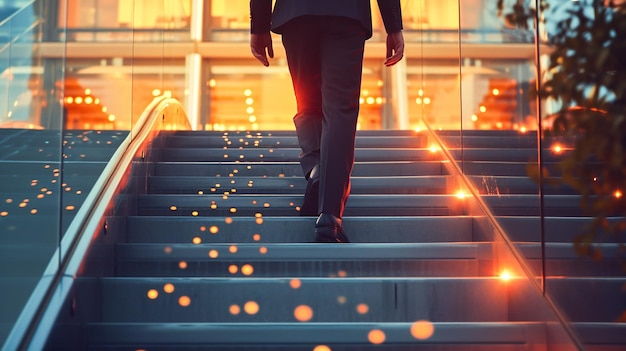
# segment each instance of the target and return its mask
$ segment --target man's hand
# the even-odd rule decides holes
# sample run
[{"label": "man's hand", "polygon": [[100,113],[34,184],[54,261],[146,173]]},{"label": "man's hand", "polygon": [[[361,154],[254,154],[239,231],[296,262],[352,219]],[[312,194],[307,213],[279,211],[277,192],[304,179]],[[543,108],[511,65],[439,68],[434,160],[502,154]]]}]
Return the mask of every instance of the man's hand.
[{"label": "man's hand", "polygon": [[387,35],[386,46],[387,50],[386,59],[384,63],[386,66],[390,66],[394,65],[402,59],[404,54],[404,41],[402,31],[394,33],[390,33]]},{"label": "man's hand", "polygon": [[250,45],[253,56],[265,66],[269,66],[268,56],[273,59],[274,55],[271,34],[268,32],[260,34],[252,33],[250,37]]}]

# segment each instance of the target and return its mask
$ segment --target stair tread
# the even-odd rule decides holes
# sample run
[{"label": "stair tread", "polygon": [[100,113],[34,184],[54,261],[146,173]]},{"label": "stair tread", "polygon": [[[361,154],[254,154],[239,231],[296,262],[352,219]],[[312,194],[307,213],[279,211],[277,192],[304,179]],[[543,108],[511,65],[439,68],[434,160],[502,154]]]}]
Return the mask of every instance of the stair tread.
[{"label": "stair tread", "polygon": [[[383,243],[370,244],[364,243],[341,245],[332,245],[311,243],[307,244],[280,243],[264,244],[232,244],[119,244],[116,251],[118,259],[126,260],[130,259],[139,260],[146,258],[166,261],[186,259],[187,260],[211,260],[220,261],[261,260],[265,261],[280,260],[376,260],[409,259],[413,260],[426,259],[469,259],[488,258],[492,245],[488,243],[394,243],[387,244]],[[214,250],[220,255],[214,259],[208,257],[207,250]],[[268,250],[260,253],[260,248],[264,248]],[[235,254],[228,251],[236,248]],[[165,253],[164,247],[170,248]]]},{"label": "stair tread", "polygon": [[[137,343],[149,341],[174,344],[181,343],[208,343],[249,344],[250,346],[272,340],[277,343],[302,344],[338,343],[343,344],[357,343],[368,344],[368,332],[375,329],[383,330],[386,336],[385,344],[404,343],[419,344],[420,340],[412,336],[410,331],[414,323],[331,323],[310,322],[306,323],[144,323],[140,324],[130,323],[112,324],[108,323],[88,324],[89,332],[96,344]],[[545,324],[538,322],[505,322],[491,323],[487,322],[471,323],[426,322],[434,328],[434,333],[423,342],[432,343],[527,343],[527,332],[540,333]]]}]

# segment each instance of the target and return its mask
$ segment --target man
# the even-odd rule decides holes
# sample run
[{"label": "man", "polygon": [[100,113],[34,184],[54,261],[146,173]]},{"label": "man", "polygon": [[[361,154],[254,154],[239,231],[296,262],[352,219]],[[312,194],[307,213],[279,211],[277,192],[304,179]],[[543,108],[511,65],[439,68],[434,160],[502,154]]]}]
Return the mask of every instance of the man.
[{"label": "man", "polygon": [[[281,34],[294,89],[297,105],[297,111],[294,122],[299,143],[301,148],[300,161],[305,177],[308,182],[300,215],[318,216],[315,226],[316,242],[349,242],[342,225],[342,218],[346,202],[350,192],[350,177],[354,161],[354,146],[359,108],[364,45],[366,40],[372,36],[372,28],[370,0],[276,0],[272,12],[272,0],[250,0],[251,30],[250,44],[252,53],[264,66],[269,66],[268,57],[274,56],[270,31]],[[400,0],[377,0],[387,34],[387,52],[385,66],[393,65],[402,59],[404,50]]]}]

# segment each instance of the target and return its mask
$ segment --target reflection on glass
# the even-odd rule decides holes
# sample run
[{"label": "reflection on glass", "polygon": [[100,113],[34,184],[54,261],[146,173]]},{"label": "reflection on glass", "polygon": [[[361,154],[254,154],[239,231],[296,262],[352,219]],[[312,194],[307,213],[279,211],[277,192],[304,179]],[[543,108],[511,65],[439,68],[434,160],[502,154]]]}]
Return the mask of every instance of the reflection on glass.
[{"label": "reflection on glass", "polygon": [[59,23],[66,23],[68,28],[61,33],[67,33],[67,41],[88,42],[92,41],[101,42],[110,42],[131,41],[136,42],[149,41],[156,42],[189,40],[191,0],[164,0],[156,6],[154,1],[144,0],[125,1],[121,0],[69,0],[61,4],[68,7],[59,12]]}]

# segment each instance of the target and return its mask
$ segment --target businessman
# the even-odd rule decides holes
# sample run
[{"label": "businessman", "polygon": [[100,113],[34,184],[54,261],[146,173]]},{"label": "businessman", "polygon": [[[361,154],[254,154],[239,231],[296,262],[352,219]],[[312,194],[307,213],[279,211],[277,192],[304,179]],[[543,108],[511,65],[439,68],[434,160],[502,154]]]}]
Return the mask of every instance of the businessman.
[{"label": "businessman", "polygon": [[[274,55],[270,31],[281,34],[294,89],[297,106],[294,122],[299,143],[301,148],[300,161],[307,183],[300,214],[306,216],[318,216],[315,225],[316,242],[350,242],[342,226],[342,216],[350,191],[350,177],[354,162],[354,147],[359,106],[363,60],[364,43],[372,36],[372,25],[370,0],[276,0],[272,10],[272,0],[250,0],[251,22],[250,46],[253,56],[266,66]],[[402,59],[404,52],[404,43],[400,0],[378,0],[378,5],[387,34],[385,66],[392,66]]]}]

